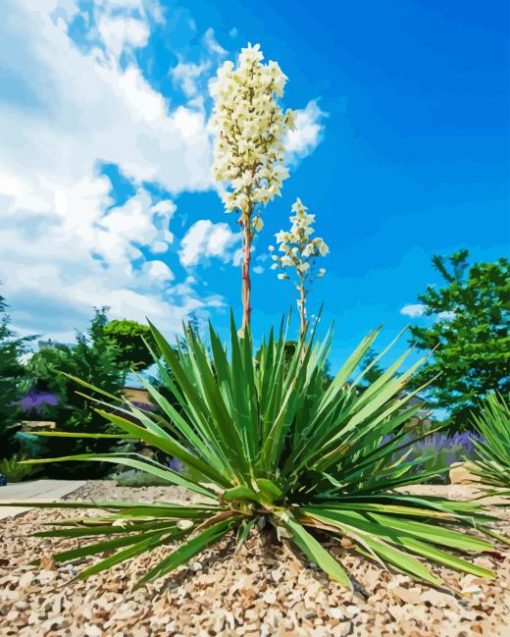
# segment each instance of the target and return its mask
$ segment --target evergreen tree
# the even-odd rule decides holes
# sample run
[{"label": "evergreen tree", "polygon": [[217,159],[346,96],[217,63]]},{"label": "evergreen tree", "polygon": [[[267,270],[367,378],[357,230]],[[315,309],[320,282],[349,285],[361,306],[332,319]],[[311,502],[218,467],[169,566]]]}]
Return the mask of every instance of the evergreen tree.
[{"label": "evergreen tree", "polygon": [[414,325],[410,328],[412,344],[421,349],[433,352],[414,380],[414,386],[430,381],[429,392],[431,407],[447,409],[450,414],[450,425],[453,430],[462,430],[468,426],[471,412],[477,413],[481,401],[491,392],[500,392],[505,396],[510,390],[510,263],[504,257],[493,263],[468,263],[468,250],[460,250],[448,258],[434,256],[433,265],[443,278],[443,286],[429,286],[418,299],[425,307],[425,314],[433,318],[433,322],[425,326]]},{"label": "evergreen tree", "polygon": [[24,369],[20,361],[20,357],[24,351],[27,339],[17,339],[10,328],[10,319],[6,312],[7,308],[4,298],[0,295],[0,458],[10,456],[15,450],[16,445],[14,440],[14,436],[17,429],[16,425],[22,417],[22,412],[19,402],[23,395],[23,387]]},{"label": "evergreen tree", "polygon": [[[119,396],[124,385],[127,370],[125,365],[119,365],[118,361],[120,350],[104,330],[108,321],[105,308],[97,310],[86,334],[78,334],[76,343],[71,345],[59,344],[49,344],[41,348],[31,359],[28,364],[28,372],[32,380],[32,386],[35,390],[52,392],[57,398],[57,404],[47,406],[44,417],[55,422],[56,430],[71,432],[85,432],[106,433],[111,432],[111,427],[104,418],[95,412],[90,402],[81,392],[94,396],[94,392],[85,390],[65,374],[76,377],[114,395]],[[69,455],[74,453],[107,452],[116,444],[110,439],[92,439],[50,438],[42,445],[39,454],[43,456]],[[45,467],[45,473],[51,477],[78,476],[91,477],[91,471],[100,476],[109,469],[109,465],[86,463],[56,464]]]}]

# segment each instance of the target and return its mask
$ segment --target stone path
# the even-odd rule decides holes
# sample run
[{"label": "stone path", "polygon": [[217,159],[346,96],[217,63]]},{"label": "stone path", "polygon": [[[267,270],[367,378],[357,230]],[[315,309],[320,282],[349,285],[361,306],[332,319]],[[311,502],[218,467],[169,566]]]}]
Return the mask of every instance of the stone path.
[{"label": "stone path", "polygon": [[0,487],[0,503],[8,501],[18,502],[22,501],[27,503],[27,506],[20,507],[6,506],[0,506],[0,519],[18,515],[31,509],[30,503],[40,501],[55,500],[59,500],[85,485],[86,481],[70,480],[53,480],[47,479],[20,483],[10,484],[4,487]]}]

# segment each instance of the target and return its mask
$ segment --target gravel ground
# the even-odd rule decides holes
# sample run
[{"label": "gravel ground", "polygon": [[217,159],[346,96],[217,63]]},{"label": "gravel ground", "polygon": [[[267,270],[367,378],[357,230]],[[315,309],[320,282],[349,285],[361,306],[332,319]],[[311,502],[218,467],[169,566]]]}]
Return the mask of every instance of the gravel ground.
[{"label": "gravel ground", "polygon": [[[41,637],[74,636],[83,637],[216,636],[340,637],[350,635],[361,637],[395,635],[413,637],[465,637],[484,635],[488,637],[510,637],[510,551],[499,545],[496,553],[474,559],[476,563],[494,569],[499,577],[491,582],[440,568],[434,569],[457,594],[424,586],[405,576],[384,571],[369,561],[343,550],[339,558],[356,582],[356,592],[352,593],[331,582],[320,572],[310,567],[306,568],[284,547],[266,547],[255,537],[237,555],[227,542],[204,553],[195,561],[163,580],[133,593],[130,586],[166,551],[160,550],[84,582],[72,580],[76,565],[53,566],[51,552],[75,546],[75,540],[45,540],[27,537],[45,520],[77,516],[73,511],[34,511],[0,522],[0,637]],[[186,500],[185,492],[177,488],[150,487],[141,489],[117,488],[107,481],[88,484],[73,495],[72,499]],[[419,491],[449,493],[451,497],[468,498],[473,492],[469,486],[423,487]],[[510,533],[510,507],[499,511],[505,519],[500,528]],[[38,557],[43,559],[43,568],[30,566],[30,561]]]}]

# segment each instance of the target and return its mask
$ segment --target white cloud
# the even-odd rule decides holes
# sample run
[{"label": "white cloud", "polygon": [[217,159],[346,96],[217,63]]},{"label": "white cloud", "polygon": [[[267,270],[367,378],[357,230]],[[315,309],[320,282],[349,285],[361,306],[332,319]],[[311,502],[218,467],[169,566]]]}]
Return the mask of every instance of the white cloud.
[{"label": "white cloud", "polygon": [[145,46],[148,40],[150,33],[149,27],[144,20],[126,16],[113,16],[106,14],[102,14],[98,21],[98,30],[108,54],[118,59],[126,47],[133,48],[139,48]]},{"label": "white cloud", "polygon": [[235,250],[232,256],[232,263],[235,267],[239,267],[242,263],[243,259],[243,251],[242,247],[239,247],[239,248]]},{"label": "white cloud", "polygon": [[227,52],[218,42],[215,37],[214,29],[210,28],[206,32],[204,38],[205,43],[210,52],[216,54],[220,56],[226,56]]},{"label": "white cloud", "polygon": [[143,267],[144,271],[148,273],[150,277],[162,282],[166,282],[174,280],[175,276],[168,266],[163,262],[159,260],[154,260],[145,262]]},{"label": "white cloud", "polygon": [[310,100],[304,109],[297,111],[296,122],[295,128],[287,133],[285,141],[285,147],[288,155],[291,162],[304,157],[312,153],[320,142],[323,134],[324,126],[323,121],[326,115],[319,107],[316,100]]},{"label": "white cloud", "polygon": [[161,95],[150,86],[134,62],[121,69],[114,60],[106,60],[96,49],[87,53],[79,49],[68,36],[62,19],[54,23],[50,17],[58,0],[40,0],[35,4],[28,0],[8,1],[5,12],[9,17],[0,27],[0,55],[2,66],[26,84],[30,100],[38,105],[37,111],[26,108],[16,108],[4,99],[0,108],[0,131],[4,141],[0,150],[0,161],[5,175],[19,177],[26,173],[72,180],[74,176],[92,174],[97,160],[115,163],[129,177],[137,181],[156,181],[172,192],[204,190],[212,186],[210,171],[211,148],[205,112],[181,106],[172,110]]},{"label": "white cloud", "polygon": [[174,85],[178,90],[182,91],[189,100],[188,105],[196,105],[199,109],[203,107],[204,97],[208,90],[208,84],[214,74],[216,68],[223,60],[227,53],[227,51],[221,47],[215,39],[214,32],[212,29],[208,29],[201,39],[203,47],[202,55],[198,60],[188,61],[182,59],[173,67],[169,71],[169,75]]},{"label": "white cloud", "polygon": [[437,318],[440,320],[451,320],[455,318],[456,314],[454,311],[442,311],[437,314]]},{"label": "white cloud", "polygon": [[[102,257],[109,264],[125,261],[126,266],[129,266],[131,260],[142,256],[135,245],[150,246],[173,242],[173,235],[167,230],[170,216],[168,212],[161,212],[169,209],[169,201],[161,202],[151,207],[151,198],[145,190],[140,190],[123,205],[109,210],[102,215],[93,226],[88,225],[83,229],[83,233],[89,233],[92,249]],[[159,230],[155,225],[154,220],[155,216],[158,216],[161,226]]]},{"label": "white cloud", "polygon": [[[176,208],[171,200],[155,201],[140,182],[155,182],[171,193],[211,189],[210,144],[205,112],[195,107],[181,106],[172,109],[164,97],[149,85],[131,56],[122,68],[118,62],[119,51],[129,52],[146,42],[150,25],[145,8],[150,2],[103,2],[96,36],[102,40],[108,55],[95,48],[79,48],[68,36],[65,20],[77,15],[77,3],[60,4],[57,0],[5,0],[0,25],[0,66],[22,87],[14,95],[3,89],[0,109],[0,282],[13,310],[13,318],[21,330],[63,334],[83,326],[95,305],[111,305],[113,316],[125,316],[139,320],[148,315],[176,330],[188,312],[221,304],[216,296],[200,298],[190,284],[185,293],[168,285],[174,275],[162,260],[149,260],[144,266],[142,248],[161,255],[175,238],[167,226]],[[97,172],[98,161],[112,163],[135,184],[136,193],[123,204],[112,208],[111,181]],[[102,22],[117,15],[126,20],[123,24]],[[134,10],[140,23],[134,24],[125,9]]]},{"label": "white cloud", "polygon": [[400,313],[403,315],[408,316],[414,318],[420,317],[424,315],[426,310],[426,306],[422,304],[410,304],[401,308]]},{"label": "white cloud", "polygon": [[[20,331],[67,335],[76,327],[83,328],[93,306],[109,305],[113,316],[142,320],[146,315],[162,322],[169,331],[178,330],[182,319],[191,311],[204,312],[223,303],[222,299],[214,295],[198,298],[195,280],[176,281],[165,256],[175,237],[169,226],[177,208],[171,199],[179,193],[210,190],[215,187],[210,171],[212,148],[201,91],[215,65],[226,54],[210,28],[200,41],[203,50],[196,65],[184,63],[172,74],[190,101],[176,107],[147,81],[137,63],[136,51],[148,43],[154,23],[163,21],[163,10],[156,0],[102,0],[89,5],[72,0],[4,0],[0,25],[0,66],[8,77],[15,79],[16,92],[2,89],[0,106],[0,277],[3,292],[13,308],[13,316]],[[225,223],[216,224],[204,219],[190,227],[179,252],[182,265],[196,265],[202,258],[215,257],[224,262],[241,263],[240,236]],[[301,156],[312,150],[320,135],[320,108],[310,103],[298,117],[298,133],[288,141],[290,154]],[[115,164],[136,190],[122,205],[116,205],[110,180],[98,172],[102,163]],[[79,47],[68,35],[68,24],[80,13],[86,33]],[[156,191],[168,192],[170,198],[159,200],[149,193]],[[144,187],[153,183],[158,189]]]},{"label": "white cloud", "polygon": [[143,320],[146,315],[177,330],[181,319],[191,310],[208,306],[208,299],[199,300],[191,287],[184,298],[170,287],[162,294],[161,284],[172,281],[173,274],[165,263],[159,260],[146,261],[140,270],[134,268],[132,261],[141,257],[140,246],[150,246],[161,231],[154,225],[150,196],[141,189],[123,205],[105,210],[108,203],[108,180],[103,177],[81,183],[74,188],[55,192],[55,212],[46,216],[25,212],[24,227],[6,215],[0,217],[0,276],[2,290],[14,309],[22,308],[12,314],[17,324],[33,332],[63,333],[83,324],[90,317],[93,306],[109,305],[113,316]]},{"label": "white cloud", "polygon": [[220,259],[225,262],[233,261],[232,249],[238,244],[241,239],[240,233],[233,233],[228,224],[221,222],[216,224],[206,219],[198,221],[191,226],[181,242],[181,249],[179,253],[181,264],[186,267],[197,265],[201,261],[210,257],[215,257]]},{"label": "white cloud", "polygon": [[186,96],[191,97],[196,96],[199,90],[198,81],[209,68],[209,64],[205,62],[200,64],[180,62],[170,70],[170,75],[175,85],[183,91]]},{"label": "white cloud", "polygon": [[155,241],[151,246],[151,252],[154,254],[160,254],[166,252],[168,248],[169,244],[169,242],[163,241]]},{"label": "white cloud", "polygon": [[171,200],[167,199],[168,200],[161,200],[150,209],[154,213],[160,213],[166,215],[170,218],[176,210],[176,206]]}]

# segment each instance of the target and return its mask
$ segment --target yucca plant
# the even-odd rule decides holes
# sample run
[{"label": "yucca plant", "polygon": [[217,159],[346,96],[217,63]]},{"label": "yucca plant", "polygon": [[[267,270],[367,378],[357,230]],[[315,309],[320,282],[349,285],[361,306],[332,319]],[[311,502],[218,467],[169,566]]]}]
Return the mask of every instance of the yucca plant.
[{"label": "yucca plant", "polygon": [[323,371],[331,340],[330,334],[319,344],[303,337],[289,358],[284,324],[276,335],[272,331],[254,358],[249,330],[240,337],[232,320],[230,343],[227,348],[211,326],[208,347],[190,329],[174,349],[154,326],[150,326],[159,351],[156,356],[163,381],[174,397],[178,408],[140,377],[161,412],[150,414],[105,393],[105,401],[95,401],[101,414],[120,430],[120,436],[137,439],[182,463],[192,471],[181,473],[148,457],[131,453],[87,454],[51,459],[55,461],[78,461],[109,462],[134,468],[188,489],[198,496],[196,504],[99,502],[46,502],[36,506],[107,510],[104,516],[58,522],[58,528],[35,534],[42,537],[78,537],[87,542],[84,546],[55,554],[56,562],[107,553],[106,557],[83,570],[78,577],[84,578],[157,547],[168,546],[168,555],[145,574],[138,584],[166,575],[215,542],[234,536],[241,546],[250,533],[259,530],[298,549],[337,582],[350,587],[349,575],[327,548],[347,537],[359,553],[434,585],[442,583],[421,558],[483,577],[492,577],[494,573],[458,555],[493,550],[490,542],[455,528],[475,525],[482,530],[493,519],[474,503],[407,494],[396,489],[427,480],[429,474],[411,471],[420,460],[406,460],[404,425],[420,406],[409,406],[413,393],[402,393],[416,366],[396,375],[407,355],[402,356],[368,388],[358,391],[366,371],[352,379],[355,370],[377,336],[377,330],[362,341],[329,385],[324,383]]},{"label": "yucca plant", "polygon": [[471,470],[473,474],[479,476],[482,484],[492,488],[500,495],[510,495],[510,405],[509,400],[497,394],[490,394],[487,399],[479,415],[473,418],[474,425],[483,438],[474,442],[476,461]]}]

